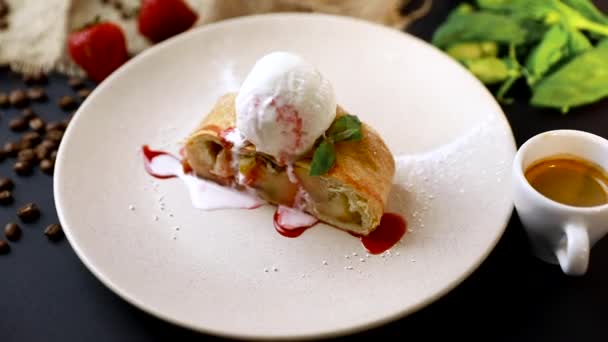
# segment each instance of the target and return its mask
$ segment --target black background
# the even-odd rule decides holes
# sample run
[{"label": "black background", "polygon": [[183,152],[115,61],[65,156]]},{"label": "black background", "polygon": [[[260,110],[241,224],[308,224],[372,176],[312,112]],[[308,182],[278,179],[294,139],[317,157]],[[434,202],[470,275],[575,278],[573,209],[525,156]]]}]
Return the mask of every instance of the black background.
[{"label": "black background", "polygon": [[[410,316],[381,327],[350,336],[344,339],[397,337],[433,340],[440,338],[460,339],[483,338],[494,341],[608,341],[608,238],[598,242],[591,254],[591,262],[587,275],[577,278],[564,276],[558,267],[542,263],[531,255],[519,219],[514,214],[504,235],[493,252],[474,274],[443,298]],[[42,233],[45,225],[57,222],[52,194],[52,178],[38,171],[31,177],[14,177],[11,162],[0,162],[0,175],[12,177],[17,182],[16,203],[11,207],[0,207],[0,225],[16,220],[15,207],[30,201],[38,202],[44,214],[39,222],[22,226],[24,231],[21,241],[12,244],[11,254],[0,257],[0,341],[158,341],[170,339],[187,340],[214,340],[218,338],[197,333],[163,322],[129,305],[97,281],[78,259],[65,239],[57,243],[50,243]],[[560,113],[528,107],[525,87],[520,86],[515,89],[516,103],[503,107],[511,124],[518,146],[537,133],[558,128],[581,129],[608,138],[608,100],[576,110],[563,117]],[[45,120],[58,120],[67,116],[55,105],[59,95],[74,94],[61,76],[53,76],[46,88],[52,100],[44,104],[35,104],[31,107]],[[456,2],[436,0],[432,12],[414,25],[407,31],[426,40]],[[25,87],[19,76],[0,68],[0,91]],[[18,137],[7,129],[8,120],[18,114],[16,109],[8,109],[0,118],[0,142]],[[596,1],[604,10],[608,10],[608,1]]]}]

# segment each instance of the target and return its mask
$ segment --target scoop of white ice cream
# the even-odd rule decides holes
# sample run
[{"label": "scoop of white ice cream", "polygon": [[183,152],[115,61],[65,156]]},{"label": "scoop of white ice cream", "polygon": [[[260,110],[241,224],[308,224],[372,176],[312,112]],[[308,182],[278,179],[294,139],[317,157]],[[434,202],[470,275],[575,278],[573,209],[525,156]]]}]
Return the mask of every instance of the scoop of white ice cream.
[{"label": "scoop of white ice cream", "polygon": [[315,68],[300,57],[286,52],[273,52],[259,59],[243,83],[236,99],[237,128],[247,139],[255,145],[257,150],[273,156],[281,163],[290,163],[310,149],[314,143],[328,128],[334,120],[336,112],[336,101],[332,86]]}]

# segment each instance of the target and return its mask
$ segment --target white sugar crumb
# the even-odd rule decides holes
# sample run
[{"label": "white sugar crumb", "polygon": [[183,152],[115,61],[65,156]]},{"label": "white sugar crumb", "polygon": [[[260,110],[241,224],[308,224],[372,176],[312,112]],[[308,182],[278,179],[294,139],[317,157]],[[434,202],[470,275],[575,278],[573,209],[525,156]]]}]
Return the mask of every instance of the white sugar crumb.
[{"label": "white sugar crumb", "polygon": [[370,254],[366,254],[366,258],[370,258],[372,256]]},{"label": "white sugar crumb", "polygon": [[180,227],[179,226],[175,226],[174,229],[175,231],[179,231],[180,229]]},{"label": "white sugar crumb", "polygon": [[135,206],[131,204],[128,206],[129,210],[134,211],[135,210]]},{"label": "white sugar crumb", "polygon": [[344,269],[347,270],[351,270],[354,268],[351,266],[345,266]]},{"label": "white sugar crumb", "polygon": [[328,265],[328,262],[325,260],[323,260],[322,263],[324,265]]},{"label": "white sugar crumb", "polygon": [[358,254],[355,252],[352,253],[353,256],[357,256]]},{"label": "white sugar crumb", "polygon": [[396,255],[399,256],[400,254],[400,252],[396,252]]},{"label": "white sugar crumb", "polygon": [[350,256],[349,255],[345,255],[346,260],[347,259],[350,259]]},{"label": "white sugar crumb", "polygon": [[268,268],[264,268],[263,270],[266,274],[267,272],[268,274],[269,270]]},{"label": "white sugar crumb", "polygon": [[159,219],[159,217],[158,216],[154,216],[154,221],[158,221]]},{"label": "white sugar crumb", "polygon": [[364,258],[360,258],[359,261],[361,262],[365,262],[365,259]]},{"label": "white sugar crumb", "polygon": [[415,258],[411,258],[410,262],[411,261],[413,263],[417,262],[416,261],[416,259]]},{"label": "white sugar crumb", "polygon": [[272,268],[274,272],[278,272],[278,270],[279,270],[276,266]]},{"label": "white sugar crumb", "polygon": [[173,217],[175,216],[171,213],[170,212],[169,217]]}]

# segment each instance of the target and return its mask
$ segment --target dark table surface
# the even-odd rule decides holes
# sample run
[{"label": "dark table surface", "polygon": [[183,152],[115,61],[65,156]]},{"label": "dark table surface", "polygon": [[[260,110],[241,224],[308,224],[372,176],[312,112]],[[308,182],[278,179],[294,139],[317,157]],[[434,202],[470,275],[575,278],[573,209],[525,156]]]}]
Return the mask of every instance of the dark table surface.
[{"label": "dark table surface", "polygon": [[[416,313],[395,322],[347,338],[371,338],[394,337],[435,339],[445,337],[459,339],[483,338],[496,341],[608,341],[608,239],[600,240],[592,251],[590,267],[585,276],[576,278],[563,275],[558,267],[542,263],[531,255],[520,221],[514,213],[503,237],[485,262],[466,280],[449,294]],[[9,176],[16,181],[15,204],[9,207],[0,207],[0,225],[16,220],[15,209],[24,203],[34,201],[40,205],[43,215],[37,223],[23,225],[24,234],[20,242],[12,243],[11,253],[0,257],[0,341],[151,341],[172,339],[181,340],[215,340],[219,338],[200,334],[163,322],[131,306],[102,285],[81,263],[65,239],[51,244],[42,233],[45,225],[57,222],[52,193],[52,177],[37,171],[31,177],[15,177],[11,162],[0,162],[0,176]],[[514,104],[503,107],[512,127],[518,146],[537,133],[558,128],[581,129],[608,138],[608,100],[576,110],[565,116],[555,112],[535,109],[527,105],[525,87],[517,87],[514,93],[516,100]],[[63,94],[75,94],[67,85],[64,77],[52,76],[47,88],[51,101],[31,106],[44,120],[60,120],[68,115],[57,108],[56,99]],[[456,3],[452,1],[435,1],[432,13],[409,28],[410,33],[428,40],[433,30]],[[25,87],[20,76],[0,68],[0,91]],[[0,142],[18,137],[6,128],[8,120],[18,114],[17,110],[8,108],[0,118]],[[608,9],[608,1],[597,1],[602,8]]]}]

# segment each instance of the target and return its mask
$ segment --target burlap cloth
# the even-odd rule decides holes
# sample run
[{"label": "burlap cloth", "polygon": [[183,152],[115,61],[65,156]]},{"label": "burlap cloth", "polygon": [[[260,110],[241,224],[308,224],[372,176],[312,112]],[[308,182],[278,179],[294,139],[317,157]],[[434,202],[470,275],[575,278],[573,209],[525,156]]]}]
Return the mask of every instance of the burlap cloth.
[{"label": "burlap cloth", "polygon": [[[100,16],[104,20],[112,21],[121,26],[126,36],[129,52],[134,55],[150,46],[149,42],[138,33],[136,15],[129,13],[136,13],[141,0],[6,0],[11,10],[8,16],[9,28],[0,32],[0,65],[10,65],[13,70],[26,73],[55,70],[69,74],[79,74],[79,70],[69,59],[66,49],[66,40],[69,33]],[[228,18],[252,14],[289,11],[329,13],[356,17],[402,29],[429,10],[431,0],[424,0],[419,7],[406,15],[402,15],[400,9],[411,0],[186,0],[193,9],[200,14],[196,26]]]}]

